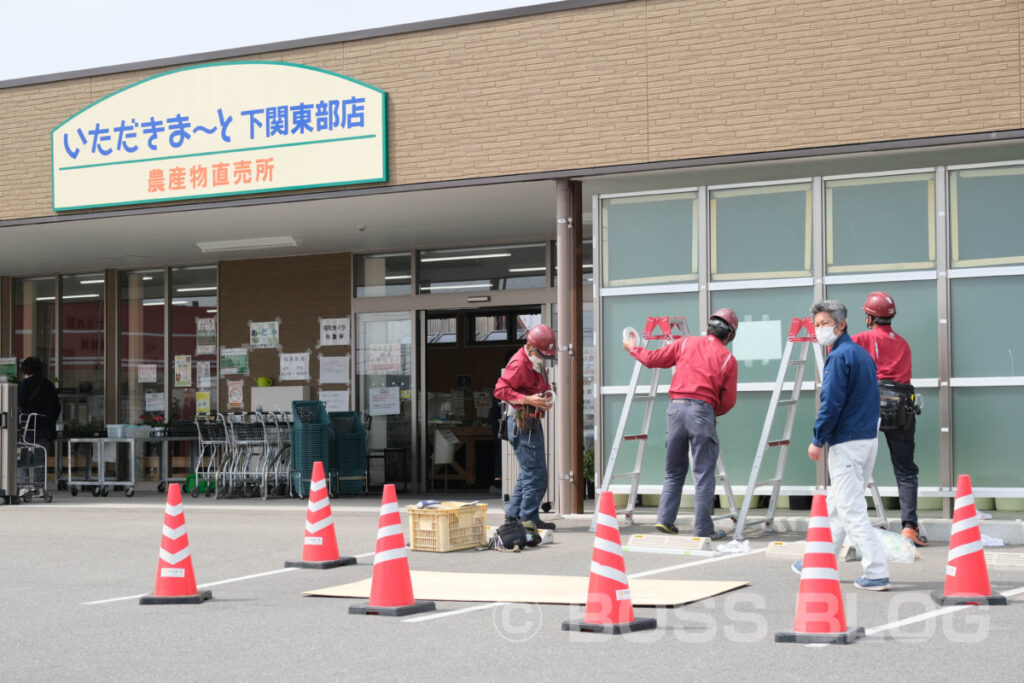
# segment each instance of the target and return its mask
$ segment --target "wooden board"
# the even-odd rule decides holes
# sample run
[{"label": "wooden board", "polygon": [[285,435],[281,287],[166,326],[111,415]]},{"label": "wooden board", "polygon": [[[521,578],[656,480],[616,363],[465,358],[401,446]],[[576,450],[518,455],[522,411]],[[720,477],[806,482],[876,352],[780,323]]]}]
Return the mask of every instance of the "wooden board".
[{"label": "wooden board", "polygon": [[[589,577],[545,575],[485,574],[444,572],[410,571],[415,599],[422,600],[486,602],[511,602],[561,604],[586,604]],[[676,606],[697,601],[746,586],[749,582],[721,581],[634,579],[629,582],[633,606]],[[327,597],[369,598],[371,579],[361,581],[305,592],[304,595]]]}]

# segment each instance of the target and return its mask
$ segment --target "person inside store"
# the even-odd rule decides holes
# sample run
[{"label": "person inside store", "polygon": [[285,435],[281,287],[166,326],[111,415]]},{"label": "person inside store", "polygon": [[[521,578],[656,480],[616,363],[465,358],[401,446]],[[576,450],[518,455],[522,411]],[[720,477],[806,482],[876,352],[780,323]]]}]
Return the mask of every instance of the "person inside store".
[{"label": "person inside store", "polygon": [[910,346],[906,340],[892,329],[892,318],[897,314],[893,298],[883,291],[869,293],[862,308],[868,330],[851,336],[852,340],[867,351],[876,364],[878,381],[882,390],[891,391],[896,398],[898,414],[890,425],[884,418],[881,427],[887,442],[897,484],[902,520],[902,534],[918,546],[927,546],[927,539],[921,534],[917,516],[918,474],[919,470],[914,460],[916,420],[913,404],[914,389],[911,383],[912,362]]},{"label": "person inside store", "polygon": [[[56,427],[61,411],[61,407],[55,386],[45,375],[45,368],[39,357],[27,357],[21,363],[20,367],[23,377],[18,386],[18,407],[22,415],[36,414],[27,424],[30,431],[20,437],[26,441],[42,447],[42,450],[36,448],[32,454],[33,462],[27,464],[34,467],[35,478],[34,483],[41,484],[45,475],[44,469],[37,466],[44,463],[46,454],[51,452],[51,444],[56,434]],[[29,481],[28,471],[24,471],[22,481]]]},{"label": "person inside store", "polygon": [[711,516],[714,507],[716,470],[719,453],[717,417],[728,413],[737,401],[738,362],[726,347],[737,336],[738,318],[733,309],[723,308],[710,315],[706,335],[697,337],[681,337],[656,350],[649,350],[637,344],[636,338],[631,335],[624,338],[623,347],[648,369],[676,367],[669,390],[670,402],[667,411],[666,474],[659,505],[656,528],[663,533],[678,534],[676,524],[684,483],[689,467],[689,455],[692,451],[695,486],[695,534],[718,541],[726,536],[724,530],[716,530]]},{"label": "person inside store", "polygon": [[[864,574],[855,581],[856,588],[877,591],[889,590],[890,585],[889,572],[884,548],[869,519],[865,497],[866,486],[872,479],[872,471],[877,453],[880,401],[874,362],[865,350],[852,341],[847,331],[847,307],[837,300],[819,300],[811,308],[817,342],[829,350],[824,364],[819,407],[813,429],[813,439],[808,448],[808,457],[813,461],[821,461],[826,443],[829,447],[827,464],[830,483],[826,497],[832,538],[837,556],[847,535],[861,554]],[[793,563],[794,572],[802,573],[803,561]]]},{"label": "person inside store", "polygon": [[497,382],[493,394],[495,398],[508,404],[510,414],[505,417],[508,440],[514,451],[520,471],[506,510],[506,522],[520,520],[526,528],[555,530],[556,524],[540,520],[539,509],[549,481],[544,438],[541,420],[553,404],[553,395],[546,371],[546,364],[556,357],[555,334],[549,326],[539,323],[528,331],[525,344],[513,354]]}]

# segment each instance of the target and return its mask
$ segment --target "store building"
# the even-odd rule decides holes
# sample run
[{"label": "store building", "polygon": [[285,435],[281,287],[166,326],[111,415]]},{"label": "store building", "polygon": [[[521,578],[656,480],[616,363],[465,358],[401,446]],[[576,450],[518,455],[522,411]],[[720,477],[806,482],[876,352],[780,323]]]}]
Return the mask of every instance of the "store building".
[{"label": "store building", "polygon": [[[847,303],[855,330],[866,294],[882,288],[897,299],[896,329],[913,344],[914,382],[925,400],[916,435],[923,496],[948,503],[957,473],[970,473],[979,497],[1024,498],[1018,417],[1024,408],[1023,322],[1002,308],[1024,295],[1024,102],[1020,2],[932,3],[725,2],[570,0],[490,14],[186,58],[0,83],[0,357],[41,356],[60,380],[68,421],[131,424],[147,413],[188,420],[200,406],[229,410],[229,390],[240,386],[241,407],[254,409],[251,390],[261,376],[373,415],[371,446],[392,449],[394,466],[381,475],[420,490],[446,485],[432,476],[432,418],[466,415],[466,439],[486,439],[483,406],[471,398],[488,391],[528,325],[544,320],[562,328],[559,370],[565,387],[550,437],[565,456],[551,480],[558,509],[570,510],[579,497],[578,452],[594,442],[599,464],[606,457],[632,363],[620,347],[621,330],[654,315],[684,315],[696,333],[717,306],[734,307],[742,323],[733,351],[740,362],[740,402],[720,423],[723,451],[735,483],[746,481],[790,322],[825,295]],[[641,491],[657,493],[663,470],[664,396],[656,407]],[[825,480],[797,447],[787,466],[785,493],[807,493]],[[460,482],[486,487],[492,472],[490,457],[477,452],[476,469]],[[875,474],[886,496],[895,492],[885,445]],[[809,437],[813,406],[800,408],[794,434]],[[224,372],[245,346],[246,374]],[[316,96],[326,81],[344,84],[338,95]],[[182,138],[182,115],[191,116],[190,138]],[[243,74],[273,69],[274,79]]]}]

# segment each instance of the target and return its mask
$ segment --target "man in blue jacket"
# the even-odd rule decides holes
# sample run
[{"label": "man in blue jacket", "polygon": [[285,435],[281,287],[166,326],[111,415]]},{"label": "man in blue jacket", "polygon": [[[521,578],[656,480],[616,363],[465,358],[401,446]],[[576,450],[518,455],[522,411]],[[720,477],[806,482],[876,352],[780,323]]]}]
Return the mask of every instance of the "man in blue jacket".
[{"label": "man in blue jacket", "polygon": [[[830,482],[827,499],[831,531],[837,553],[848,533],[852,544],[861,552],[864,574],[854,582],[857,588],[880,591],[890,589],[890,579],[884,548],[870,522],[865,497],[866,487],[871,478],[877,452],[880,400],[874,361],[866,351],[851,340],[847,332],[847,308],[837,300],[816,301],[811,308],[818,343],[830,350],[824,364],[820,404],[808,453],[810,460],[820,461],[824,444],[829,444],[828,463]],[[796,563],[794,569],[802,569],[802,563]]]}]

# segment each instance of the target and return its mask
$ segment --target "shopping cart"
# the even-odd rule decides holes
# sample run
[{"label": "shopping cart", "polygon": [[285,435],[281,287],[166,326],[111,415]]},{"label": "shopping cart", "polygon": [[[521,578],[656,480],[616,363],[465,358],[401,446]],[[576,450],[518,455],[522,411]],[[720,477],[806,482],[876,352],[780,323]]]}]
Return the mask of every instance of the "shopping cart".
[{"label": "shopping cart", "polygon": [[213,493],[215,486],[215,475],[220,468],[228,450],[229,443],[225,416],[219,413],[214,416],[204,417],[197,416],[195,420],[198,435],[199,451],[195,464],[195,471],[187,477],[185,484],[185,490],[190,491],[193,497],[198,497],[201,491],[208,497]]},{"label": "shopping cart", "polygon": [[41,495],[46,503],[52,502],[52,495],[47,488],[47,473],[48,449],[40,435],[40,428],[47,417],[38,413],[19,413],[17,456],[17,487],[18,495],[24,503],[30,502],[34,496]]},{"label": "shopping cart", "polygon": [[291,496],[289,474],[290,462],[290,452],[291,414],[282,412],[262,413],[257,413],[257,417],[263,422],[267,445],[267,453],[263,461],[263,467],[261,489],[261,496],[265,499],[269,496]]},{"label": "shopping cart", "polygon": [[251,497],[261,494],[261,489],[265,490],[264,472],[265,462],[270,450],[263,422],[258,413],[235,413],[229,415],[225,423],[228,439],[228,448],[226,457],[221,460],[222,467],[216,472],[216,497],[233,497],[240,496]]}]

